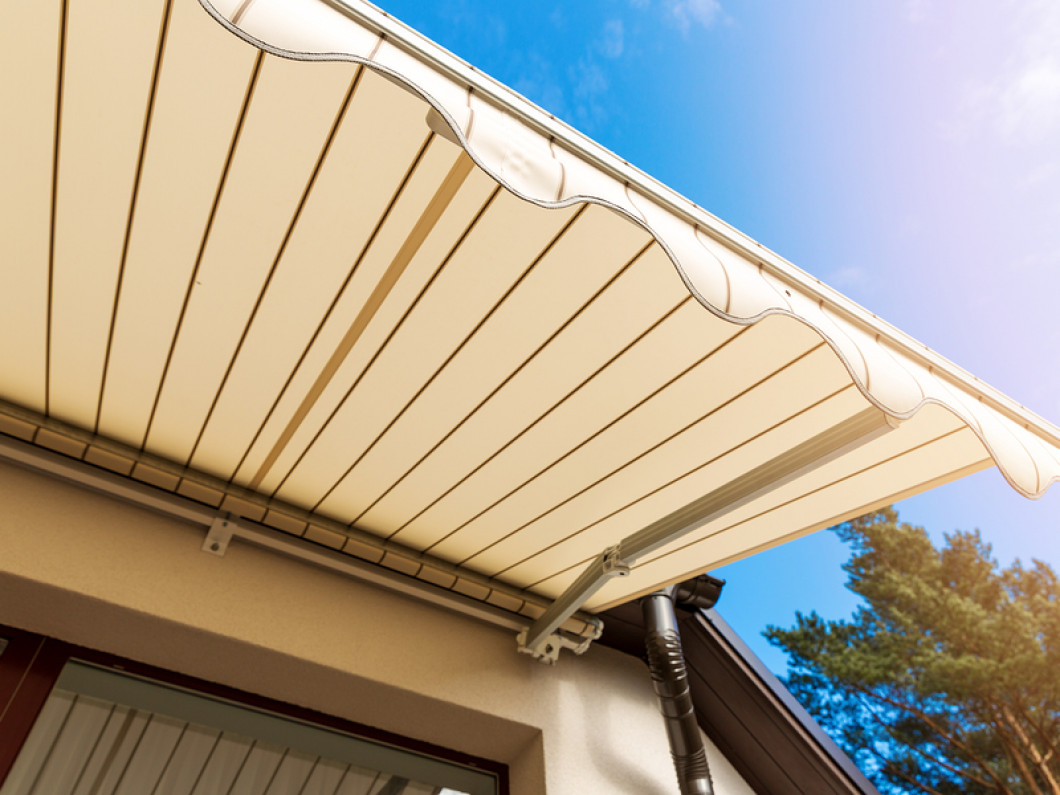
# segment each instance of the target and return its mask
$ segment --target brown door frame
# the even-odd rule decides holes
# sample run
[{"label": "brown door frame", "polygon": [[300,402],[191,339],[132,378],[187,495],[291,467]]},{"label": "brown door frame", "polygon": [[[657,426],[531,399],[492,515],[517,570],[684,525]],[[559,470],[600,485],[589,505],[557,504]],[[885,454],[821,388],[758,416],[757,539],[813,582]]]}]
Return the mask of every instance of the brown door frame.
[{"label": "brown door frame", "polygon": [[0,786],[4,782],[70,654],[71,647],[59,641],[29,632],[0,626],[0,635],[9,643],[0,655]]}]

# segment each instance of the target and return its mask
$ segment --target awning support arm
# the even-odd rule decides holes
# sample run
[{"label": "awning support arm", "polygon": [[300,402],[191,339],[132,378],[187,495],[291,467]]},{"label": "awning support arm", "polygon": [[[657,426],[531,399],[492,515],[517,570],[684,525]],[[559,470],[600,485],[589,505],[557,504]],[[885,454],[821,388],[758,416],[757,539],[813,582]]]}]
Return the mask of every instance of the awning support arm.
[{"label": "awning support arm", "polygon": [[613,577],[628,575],[637,560],[677,540],[704,525],[803,476],[881,436],[897,426],[895,421],[879,409],[867,408],[808,440],[796,448],[774,458],[625,538],[618,544],[608,548],[590,562],[579,576],[518,639],[518,650],[547,663],[554,663],[563,644],[559,628]]}]

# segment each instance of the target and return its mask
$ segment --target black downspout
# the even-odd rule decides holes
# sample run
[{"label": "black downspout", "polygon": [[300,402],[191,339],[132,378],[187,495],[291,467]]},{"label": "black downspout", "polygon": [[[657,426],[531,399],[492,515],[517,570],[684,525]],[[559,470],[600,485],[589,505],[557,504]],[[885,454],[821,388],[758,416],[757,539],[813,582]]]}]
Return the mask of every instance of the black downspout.
[{"label": "black downspout", "polygon": [[681,795],[714,795],[705,749],[695,716],[675,610],[675,604],[696,609],[707,609],[715,604],[725,581],[703,575],[692,580],[656,592],[641,599],[646,638],[647,661],[665,723]]}]

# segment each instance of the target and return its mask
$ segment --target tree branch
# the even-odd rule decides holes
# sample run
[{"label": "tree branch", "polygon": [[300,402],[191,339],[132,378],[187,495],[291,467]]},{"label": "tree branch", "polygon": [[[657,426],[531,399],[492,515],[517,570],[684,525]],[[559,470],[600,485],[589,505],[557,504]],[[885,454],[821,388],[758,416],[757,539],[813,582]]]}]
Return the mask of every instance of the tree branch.
[{"label": "tree branch", "polygon": [[876,749],[870,746],[866,749],[882,762],[882,769],[901,778],[929,795],[944,795],[941,792],[910,776],[905,773],[895,765],[893,760],[885,756]]},{"label": "tree branch", "polygon": [[1021,772],[1026,783],[1033,791],[1033,795],[1045,795],[1042,791],[1035,780],[1022,755],[1007,736],[1007,732],[1003,731],[998,725],[995,728],[998,738],[1002,745],[1008,758]]},{"label": "tree branch", "polygon": [[[1008,706],[1002,704],[999,709],[1002,717],[1012,730],[1023,747],[1028,751],[1030,759],[1045,780],[1050,789],[1050,795],[1060,795],[1060,787],[1049,769],[1047,761],[1019,723]],[[1033,780],[1028,771],[1027,775],[1031,785],[1035,786]]]},{"label": "tree branch", "polygon": [[[860,692],[871,698],[876,698],[893,707],[908,713],[924,723],[930,729],[943,740],[964,752],[974,764],[978,765],[995,783],[1001,792],[1010,792],[1006,783],[996,773],[989,764],[970,748],[968,744],[941,727],[924,712],[908,704],[889,697],[879,692],[865,688],[855,684],[848,683],[856,692]],[[990,786],[987,782],[955,768],[954,772],[984,786]],[[946,767],[944,763],[939,762],[942,766]]]},{"label": "tree branch", "polygon": [[1054,731],[1051,733],[1044,728],[1028,711],[1021,702],[1016,700],[1016,708],[1025,721],[1029,724],[1048,749],[1042,755],[1042,762],[1047,762],[1055,756],[1057,757],[1058,747],[1054,742],[1053,738],[1058,736],[1056,722],[1054,719],[1053,724]]},{"label": "tree branch", "polygon": [[[862,704],[871,717],[884,731],[891,739],[907,747],[920,756],[953,774],[969,780],[984,787],[991,786],[990,782],[978,777],[967,771],[962,770],[928,753],[915,745],[911,745],[904,743],[894,734],[893,727],[882,720],[871,707],[862,700]],[[1001,779],[994,774],[992,770],[986,767],[986,772],[992,777],[1004,793],[1009,793],[1010,791]],[[861,691],[872,698],[877,696],[871,691]]]}]

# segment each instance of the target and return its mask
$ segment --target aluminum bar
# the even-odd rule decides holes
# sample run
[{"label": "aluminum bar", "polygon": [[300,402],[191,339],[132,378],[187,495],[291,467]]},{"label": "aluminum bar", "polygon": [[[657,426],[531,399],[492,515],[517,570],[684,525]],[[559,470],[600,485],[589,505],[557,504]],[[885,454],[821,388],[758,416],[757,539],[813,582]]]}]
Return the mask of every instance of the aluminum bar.
[{"label": "aluminum bar", "polygon": [[798,447],[782,454],[623,539],[617,546],[610,548],[593,560],[576,580],[552,603],[519,640],[520,650],[546,660],[545,648],[554,644],[559,627],[605,585],[610,576],[623,576],[638,559],[675,541],[708,523],[801,477],[881,436],[895,427],[894,421],[878,409],[868,408],[808,440]]},{"label": "aluminum bar", "polygon": [[[374,564],[315,545],[248,520],[224,515],[213,509],[190,500],[94,467],[60,454],[0,434],[0,459],[107,495],[211,530],[204,548],[214,554],[223,554],[229,539],[235,538],[350,577],[355,580],[377,586],[472,617],[511,631],[525,630],[530,622],[529,618]],[[211,549],[218,532],[223,543]]]}]

